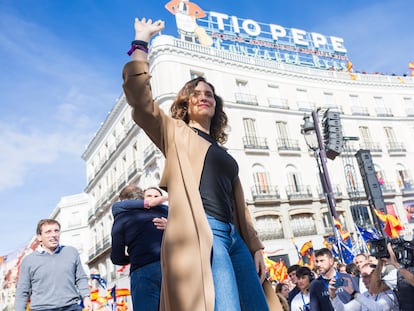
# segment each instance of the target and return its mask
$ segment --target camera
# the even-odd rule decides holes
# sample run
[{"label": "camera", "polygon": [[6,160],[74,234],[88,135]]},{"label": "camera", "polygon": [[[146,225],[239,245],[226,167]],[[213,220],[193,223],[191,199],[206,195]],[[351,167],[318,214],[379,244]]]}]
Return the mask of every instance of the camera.
[{"label": "camera", "polygon": [[368,248],[371,255],[377,258],[390,258],[390,255],[387,249],[387,243],[390,243],[393,250],[396,256],[397,261],[401,264],[405,265],[407,267],[414,267],[414,243],[411,241],[407,241],[401,238],[387,239],[389,238],[382,238],[382,239],[367,241]]}]

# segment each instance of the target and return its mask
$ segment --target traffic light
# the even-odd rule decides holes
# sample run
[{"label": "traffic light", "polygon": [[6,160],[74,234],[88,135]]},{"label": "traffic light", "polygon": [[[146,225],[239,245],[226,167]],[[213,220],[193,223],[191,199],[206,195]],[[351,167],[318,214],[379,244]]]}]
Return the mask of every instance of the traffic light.
[{"label": "traffic light", "polygon": [[340,118],[340,114],[338,111],[334,111],[327,109],[324,114],[322,120],[324,141],[325,149],[327,158],[334,160],[342,151],[343,139],[341,122]]}]

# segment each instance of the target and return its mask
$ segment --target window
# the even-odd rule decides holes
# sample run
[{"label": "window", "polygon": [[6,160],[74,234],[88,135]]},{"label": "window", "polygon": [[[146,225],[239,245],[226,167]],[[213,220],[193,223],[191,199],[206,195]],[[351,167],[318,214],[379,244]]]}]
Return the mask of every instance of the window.
[{"label": "window", "polygon": [[296,167],[289,165],[287,168],[287,176],[289,188],[294,192],[301,192],[302,188],[301,181],[299,174],[297,171]]},{"label": "window", "polygon": [[327,108],[332,107],[336,107],[335,99],[333,93],[324,93],[325,101],[325,107]]},{"label": "window", "polygon": [[287,126],[286,122],[282,121],[276,121],[276,125],[277,135],[281,140],[288,140],[289,138],[287,127]]},{"label": "window", "polygon": [[254,119],[248,118],[244,118],[243,121],[244,128],[246,136],[251,137],[253,136],[254,137],[256,136],[255,121]]},{"label": "window", "polygon": [[407,116],[414,116],[414,99],[410,97],[405,97],[403,98],[405,109],[405,113],[406,111]]},{"label": "window", "polygon": [[372,141],[370,133],[368,127],[362,126],[360,128],[359,126],[360,135],[361,133],[361,138],[363,142],[368,142]]},{"label": "window", "polygon": [[349,102],[351,106],[360,106],[360,101],[358,95],[349,95]]},{"label": "window", "polygon": [[197,71],[195,71],[191,70],[190,73],[190,78],[191,80],[199,77],[204,77],[204,73]]},{"label": "window", "polygon": [[398,164],[397,167],[397,182],[401,190],[409,190],[413,187],[409,171],[401,164]]},{"label": "window", "polygon": [[360,193],[359,194],[360,189],[359,184],[359,180],[358,178],[359,174],[356,174],[355,168],[351,165],[347,164],[344,168],[346,178],[347,188],[348,195],[351,197],[358,197]]},{"label": "window", "polygon": [[262,150],[266,150],[268,149],[267,140],[265,137],[258,137],[256,132],[255,121],[254,119],[248,118],[244,118],[243,121],[244,126],[245,136],[243,136],[243,140],[244,148]]},{"label": "window", "polygon": [[404,208],[406,212],[408,222],[411,224],[414,223],[414,201],[410,200],[412,201],[409,201],[403,202]]},{"label": "window", "polygon": [[349,98],[350,105],[351,107],[351,111],[353,115],[369,115],[367,108],[363,106],[362,105],[358,96],[359,95],[350,95]]},{"label": "window", "polygon": [[261,165],[255,165],[253,168],[253,175],[255,188],[256,188],[258,193],[261,194],[269,193],[270,191],[270,186],[271,186],[269,173],[265,171],[264,167]]},{"label": "window", "polygon": [[280,218],[280,217],[269,215],[265,215],[267,216],[261,216],[256,218],[256,222],[255,226],[257,229],[259,237],[262,241],[266,240],[279,239],[284,237],[282,224]]},{"label": "window", "polygon": [[244,94],[248,94],[250,93],[248,88],[248,84],[247,81],[236,80],[237,91],[240,93]]},{"label": "window", "polygon": [[251,94],[248,87],[248,83],[246,81],[236,80],[236,84],[237,90],[235,96],[236,101],[238,104],[253,105],[255,106],[258,105],[257,97],[255,95]]},{"label": "window", "polygon": [[312,104],[310,103],[307,91],[303,89],[297,89],[296,91],[297,97],[297,101],[298,109],[301,110],[306,111],[310,111],[314,108]]},{"label": "window", "polygon": [[380,116],[392,116],[391,110],[390,109],[386,107],[384,100],[382,97],[374,97],[374,103],[377,115]]},{"label": "window", "polygon": [[365,229],[373,227],[371,218],[370,216],[369,207],[364,205],[355,205],[350,207],[351,212],[353,220],[357,226]]},{"label": "window", "polygon": [[291,217],[290,222],[290,226],[292,229],[293,235],[296,237],[316,234],[316,229],[314,221],[312,217],[312,214],[300,214],[292,216]]},{"label": "window", "polygon": [[381,145],[377,142],[373,142],[371,136],[369,129],[365,126],[364,126],[359,127],[359,128],[361,139],[361,143],[360,145],[362,149],[367,149],[371,151],[372,152],[381,152],[382,150]]},{"label": "window", "polygon": [[270,107],[280,108],[285,109],[289,109],[287,101],[287,99],[283,99],[281,96],[279,87],[275,85],[268,85],[269,92],[268,103]]},{"label": "window", "polygon": [[384,127],[384,129],[388,142],[391,143],[396,142],[396,138],[393,128],[389,127]]},{"label": "window", "polygon": [[69,220],[69,227],[81,226],[81,219],[79,211],[73,211]]}]

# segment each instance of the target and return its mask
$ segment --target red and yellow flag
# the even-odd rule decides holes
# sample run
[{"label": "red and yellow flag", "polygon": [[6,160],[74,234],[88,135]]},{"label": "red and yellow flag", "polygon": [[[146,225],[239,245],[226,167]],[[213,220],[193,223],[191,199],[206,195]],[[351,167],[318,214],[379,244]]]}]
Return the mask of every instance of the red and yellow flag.
[{"label": "red and yellow flag", "polygon": [[403,230],[404,228],[400,221],[396,216],[389,214],[385,214],[375,209],[374,210],[378,218],[385,224],[384,231],[388,236],[392,238],[396,238],[399,237],[399,232]]},{"label": "red and yellow flag", "polygon": [[308,267],[311,269],[315,268],[314,267],[314,260],[315,262],[314,253],[313,244],[312,240],[305,242],[302,246],[300,250],[301,260],[300,259],[301,265],[303,265]]},{"label": "red and yellow flag", "polygon": [[344,241],[348,239],[349,237],[350,239],[350,233],[342,228],[342,226],[339,221],[335,218],[334,219],[334,224],[338,229],[340,233],[343,240]]},{"label": "red and yellow flag", "polygon": [[284,262],[280,258],[279,262],[276,262],[272,260],[267,257],[264,257],[266,268],[266,269],[269,273],[269,279],[273,281],[283,282],[284,281],[288,278],[287,268]]},{"label": "red and yellow flag", "polygon": [[352,62],[348,60],[347,65],[347,69],[349,73],[352,69],[353,67],[353,66]]}]

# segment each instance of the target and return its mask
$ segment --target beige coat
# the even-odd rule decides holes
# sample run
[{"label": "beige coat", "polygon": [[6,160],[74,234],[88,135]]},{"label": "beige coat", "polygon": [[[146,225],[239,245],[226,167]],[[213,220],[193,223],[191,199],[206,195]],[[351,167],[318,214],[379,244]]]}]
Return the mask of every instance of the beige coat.
[{"label": "beige coat", "polygon": [[[127,100],[133,109],[133,119],[146,133],[166,157],[165,168],[159,185],[168,190],[169,198],[169,218],[162,245],[161,257],[163,278],[161,297],[160,310],[175,311],[214,311],[214,289],[210,261],[213,236],[205,215],[199,190],[199,185],[206,153],[210,145],[207,141],[199,139],[198,135],[182,121],[174,119],[166,115],[153,100],[150,84],[150,76],[147,62],[133,61],[125,65],[123,73],[124,84],[123,85]],[[253,227],[249,212],[246,206],[242,186],[238,178],[234,187],[234,223],[240,234],[248,246],[252,254],[263,247]],[[283,310],[270,284],[265,281],[264,286],[271,310]]]}]

